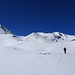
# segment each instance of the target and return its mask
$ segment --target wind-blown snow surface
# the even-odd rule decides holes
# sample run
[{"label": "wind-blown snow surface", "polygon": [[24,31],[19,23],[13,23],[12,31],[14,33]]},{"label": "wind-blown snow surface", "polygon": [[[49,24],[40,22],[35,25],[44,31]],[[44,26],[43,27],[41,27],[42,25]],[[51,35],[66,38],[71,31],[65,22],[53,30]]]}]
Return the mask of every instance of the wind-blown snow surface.
[{"label": "wind-blown snow surface", "polygon": [[[0,75],[75,75],[75,45],[74,47],[75,43],[75,36],[63,34],[63,33],[56,32],[52,33],[33,33],[27,36],[14,36],[11,32],[11,35],[8,31],[8,33],[4,33],[3,30],[0,35]],[[67,54],[64,54],[63,49],[65,46],[67,49]]]}]

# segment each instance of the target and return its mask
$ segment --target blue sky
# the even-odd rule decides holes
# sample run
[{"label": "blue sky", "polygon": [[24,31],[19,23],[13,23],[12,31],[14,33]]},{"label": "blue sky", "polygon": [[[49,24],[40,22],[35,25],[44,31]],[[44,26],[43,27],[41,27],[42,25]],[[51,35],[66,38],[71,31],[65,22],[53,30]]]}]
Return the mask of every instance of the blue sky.
[{"label": "blue sky", "polygon": [[73,1],[71,0],[62,0],[64,1],[60,0],[61,1],[54,0],[50,1],[52,0],[2,0],[2,1],[0,0],[0,24],[4,25],[5,26],[9,29],[15,34],[20,35],[27,35],[33,32],[53,32],[57,31],[62,32],[68,34],[74,34],[75,36],[75,4],[74,0]]}]

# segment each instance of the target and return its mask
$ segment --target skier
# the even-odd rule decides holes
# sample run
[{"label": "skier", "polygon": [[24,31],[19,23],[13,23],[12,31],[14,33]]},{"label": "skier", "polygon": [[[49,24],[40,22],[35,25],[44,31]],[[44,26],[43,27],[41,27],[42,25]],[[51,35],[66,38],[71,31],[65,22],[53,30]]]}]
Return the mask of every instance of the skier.
[{"label": "skier", "polygon": [[65,46],[64,49],[63,49],[65,54],[66,54],[66,50],[67,50]]}]

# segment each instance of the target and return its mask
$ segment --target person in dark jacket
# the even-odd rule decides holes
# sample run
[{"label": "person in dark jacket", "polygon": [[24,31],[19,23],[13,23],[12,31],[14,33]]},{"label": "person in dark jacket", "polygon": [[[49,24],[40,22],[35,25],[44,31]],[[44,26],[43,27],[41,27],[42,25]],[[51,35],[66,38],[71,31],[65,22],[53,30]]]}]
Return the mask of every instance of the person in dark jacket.
[{"label": "person in dark jacket", "polygon": [[65,46],[64,49],[63,49],[65,54],[66,54],[66,50],[67,50]]}]

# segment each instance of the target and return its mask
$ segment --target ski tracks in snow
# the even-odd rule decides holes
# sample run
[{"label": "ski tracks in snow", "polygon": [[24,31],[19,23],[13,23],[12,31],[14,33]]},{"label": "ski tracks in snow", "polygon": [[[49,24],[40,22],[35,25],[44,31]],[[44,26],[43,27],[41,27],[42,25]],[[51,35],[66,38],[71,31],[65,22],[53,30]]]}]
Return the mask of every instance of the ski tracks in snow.
[{"label": "ski tracks in snow", "polygon": [[57,66],[56,66],[53,74],[51,75],[62,75],[60,74],[62,70],[63,72],[63,61],[64,55],[61,55],[57,62]]},{"label": "ski tracks in snow", "polygon": [[36,60],[30,63],[28,67],[27,65],[27,74],[25,75],[39,75],[40,71],[39,73],[39,68],[40,70],[41,71],[43,72],[43,68],[47,65],[48,61],[48,59],[52,59],[50,58],[54,56],[50,55],[46,55],[48,56],[41,55],[39,56],[37,56]]},{"label": "ski tracks in snow", "polygon": [[[63,65],[63,61],[62,60],[64,55],[61,55],[61,54],[50,54],[50,55],[45,55],[44,57],[43,55],[37,56],[36,60],[35,60],[29,64],[29,66],[27,66],[27,71],[26,71],[26,75],[56,75],[56,73],[59,74],[59,70],[61,70],[62,71],[62,65]],[[39,59],[38,58],[39,58]],[[37,59],[38,59],[38,60]],[[42,72],[41,72],[42,71]]]}]

